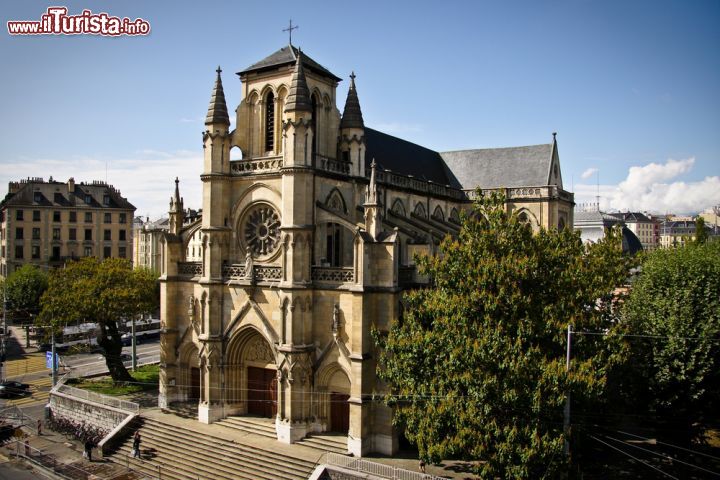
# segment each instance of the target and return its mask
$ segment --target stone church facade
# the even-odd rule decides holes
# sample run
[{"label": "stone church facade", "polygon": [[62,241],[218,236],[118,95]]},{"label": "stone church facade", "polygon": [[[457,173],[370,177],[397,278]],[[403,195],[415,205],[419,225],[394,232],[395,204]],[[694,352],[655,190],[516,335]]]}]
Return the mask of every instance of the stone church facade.
[{"label": "stone church facade", "polygon": [[[471,207],[470,195],[476,187],[504,190],[508,206],[534,227],[559,228],[573,224],[573,195],[563,190],[556,140],[546,145],[439,153],[365,127],[353,74],[342,115],[336,106],[336,88],[341,79],[294,47],[285,47],[241,72],[242,100],[236,110],[237,128],[231,131],[219,68],[205,122],[202,217],[186,223],[178,182],[170,204],[169,230],[164,237],[161,284],[161,372],[159,405],[170,409],[176,403],[196,405],[198,422],[211,423],[229,416],[250,415],[274,418],[278,441],[291,443],[313,433],[332,431],[347,435],[348,451],[360,456],[371,451],[393,454],[399,437],[391,423],[392,412],[377,399],[384,388],[376,377],[377,354],[371,335],[372,326],[385,331],[401,315],[401,292],[424,283],[413,266],[413,254],[434,253],[442,237],[459,232],[460,212]],[[242,159],[230,160],[238,149]]]}]

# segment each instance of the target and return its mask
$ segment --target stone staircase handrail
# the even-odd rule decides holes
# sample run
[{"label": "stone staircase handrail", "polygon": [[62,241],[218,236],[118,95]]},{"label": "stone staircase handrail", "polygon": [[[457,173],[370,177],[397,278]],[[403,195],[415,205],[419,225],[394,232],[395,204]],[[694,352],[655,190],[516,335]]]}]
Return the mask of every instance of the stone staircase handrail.
[{"label": "stone staircase handrail", "polygon": [[87,401],[115,408],[135,414],[139,413],[140,407],[137,403],[119,399],[106,395],[101,394],[63,384],[58,384],[52,391],[65,394]]},{"label": "stone staircase handrail", "polygon": [[326,465],[340,467],[375,476],[391,480],[441,480],[442,477],[412,471],[354,457],[328,452],[326,458]]}]

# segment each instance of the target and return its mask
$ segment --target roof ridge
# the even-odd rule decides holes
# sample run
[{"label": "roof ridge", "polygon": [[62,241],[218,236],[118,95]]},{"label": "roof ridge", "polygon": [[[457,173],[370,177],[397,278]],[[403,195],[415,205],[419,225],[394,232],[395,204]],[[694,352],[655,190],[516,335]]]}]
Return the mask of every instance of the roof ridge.
[{"label": "roof ridge", "polygon": [[543,144],[523,145],[519,146],[501,147],[472,148],[468,149],[441,151],[438,153],[448,153],[465,152],[469,152],[483,150],[492,150],[513,149],[535,147],[541,147],[539,146],[548,147],[552,147],[552,143],[545,143]]}]

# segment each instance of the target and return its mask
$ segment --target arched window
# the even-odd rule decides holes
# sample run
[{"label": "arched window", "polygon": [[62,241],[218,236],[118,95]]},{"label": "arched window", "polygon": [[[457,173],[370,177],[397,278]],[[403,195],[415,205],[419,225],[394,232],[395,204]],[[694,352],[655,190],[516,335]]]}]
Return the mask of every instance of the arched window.
[{"label": "arched window", "polygon": [[317,129],[317,109],[318,103],[317,98],[314,93],[311,98],[312,110],[311,124],[313,133],[312,154],[312,163],[315,164],[315,159],[317,152],[317,148],[319,135]]},{"label": "arched window", "polygon": [[444,220],[444,215],[441,207],[438,204],[435,209],[433,213],[433,217],[440,220]]},{"label": "arched window", "polygon": [[334,223],[328,223],[326,227],[326,261],[330,266],[335,267],[341,266],[342,257],[341,252],[342,245],[341,230],[341,226]]},{"label": "arched window", "polygon": [[418,201],[415,208],[413,213],[417,216],[418,216],[422,218],[427,218],[425,207],[420,203]]},{"label": "arched window", "polygon": [[275,127],[275,109],[274,94],[270,92],[266,95],[265,104],[265,151],[274,151]]},{"label": "arched window", "polygon": [[564,218],[560,218],[558,224],[558,230],[563,230],[566,226],[565,220]]}]

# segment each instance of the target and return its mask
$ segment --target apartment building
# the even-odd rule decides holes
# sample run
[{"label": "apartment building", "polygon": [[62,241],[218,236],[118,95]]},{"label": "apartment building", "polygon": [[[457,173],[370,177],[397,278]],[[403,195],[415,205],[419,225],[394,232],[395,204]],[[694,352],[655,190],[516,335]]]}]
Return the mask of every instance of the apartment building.
[{"label": "apartment building", "polygon": [[0,276],[5,277],[24,264],[33,264],[45,269],[60,266],[69,259],[93,256],[102,259],[110,257],[132,258],[131,222],[136,208],[112,186],[102,181],[76,183],[73,178],[63,182],[35,177],[9,183],[7,196],[0,204]]}]

